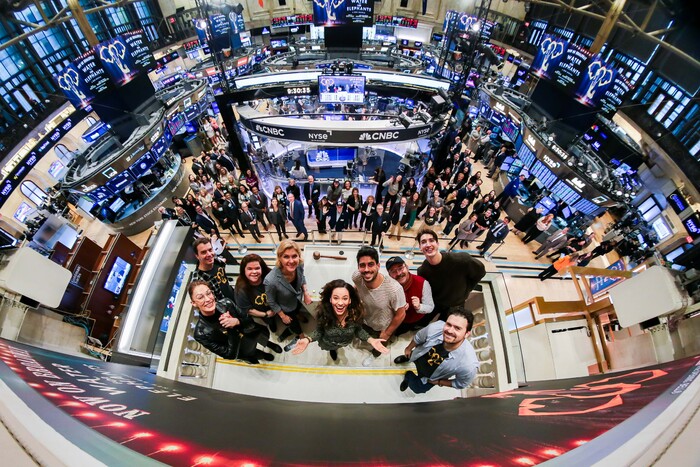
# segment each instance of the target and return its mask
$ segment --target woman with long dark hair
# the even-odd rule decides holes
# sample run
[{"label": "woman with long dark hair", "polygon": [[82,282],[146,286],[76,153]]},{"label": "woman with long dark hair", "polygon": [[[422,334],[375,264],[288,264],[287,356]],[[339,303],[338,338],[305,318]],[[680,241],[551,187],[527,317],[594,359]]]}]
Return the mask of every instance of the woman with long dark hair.
[{"label": "woman with long dark hair", "polygon": [[368,342],[373,348],[382,353],[386,353],[390,351],[381,343],[385,340],[372,338],[362,326],[364,311],[362,304],[354,287],[343,280],[337,279],[326,284],[323,288],[321,294],[321,301],[318,307],[317,322],[317,328],[308,335],[299,339],[292,353],[296,355],[305,351],[310,342],[317,341],[321,349],[329,352],[332,360],[337,361],[337,349],[350,345],[355,337],[364,342]]},{"label": "woman with long dark hair", "polygon": [[267,301],[267,297],[264,284],[264,280],[271,270],[270,268],[260,256],[256,254],[248,254],[241,260],[240,267],[240,274],[237,279],[234,291],[236,303],[241,311],[249,316],[262,319],[268,326],[272,332],[276,331],[275,313],[271,310]]},{"label": "woman with long dark hair", "polygon": [[274,226],[278,234],[279,241],[283,240],[282,239],[282,234],[285,238],[289,238],[286,231],[286,211],[280,207],[278,199],[273,197],[271,198],[270,207],[267,212],[267,216],[269,221],[272,226]]}]

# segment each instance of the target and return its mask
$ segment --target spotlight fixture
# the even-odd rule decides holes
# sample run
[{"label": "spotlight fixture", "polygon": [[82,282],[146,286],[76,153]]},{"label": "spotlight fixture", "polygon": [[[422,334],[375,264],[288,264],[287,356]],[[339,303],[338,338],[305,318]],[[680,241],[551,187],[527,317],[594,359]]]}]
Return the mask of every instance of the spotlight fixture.
[{"label": "spotlight fixture", "polygon": [[413,123],[414,123],[409,117],[404,114],[400,114],[399,116],[398,114],[398,120],[405,128],[409,128],[409,126]]},{"label": "spotlight fixture", "polygon": [[417,115],[419,119],[423,121],[424,123],[428,123],[431,119],[432,118],[430,114],[424,110],[420,110]]}]

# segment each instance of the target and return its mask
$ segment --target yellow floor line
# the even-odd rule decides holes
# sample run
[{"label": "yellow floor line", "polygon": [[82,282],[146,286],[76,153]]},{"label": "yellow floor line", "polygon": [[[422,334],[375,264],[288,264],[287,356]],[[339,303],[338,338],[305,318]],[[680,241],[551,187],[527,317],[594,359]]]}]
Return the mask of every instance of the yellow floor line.
[{"label": "yellow floor line", "polygon": [[319,374],[350,375],[379,376],[377,375],[402,375],[411,368],[402,369],[370,368],[342,368],[302,366],[292,365],[283,365],[266,363],[262,363],[255,365],[240,361],[217,358],[216,363],[250,368],[263,369],[273,371],[277,371],[298,373]]}]

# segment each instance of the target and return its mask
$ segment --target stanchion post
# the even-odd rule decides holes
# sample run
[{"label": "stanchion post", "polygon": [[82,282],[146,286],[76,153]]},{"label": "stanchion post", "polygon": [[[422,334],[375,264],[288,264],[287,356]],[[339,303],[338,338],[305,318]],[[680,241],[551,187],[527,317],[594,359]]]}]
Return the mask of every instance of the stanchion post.
[{"label": "stanchion post", "polygon": [[248,249],[248,247],[244,245],[241,245],[241,244],[235,236],[232,236],[232,237],[237,245],[238,245],[238,253],[243,255],[247,253]]}]

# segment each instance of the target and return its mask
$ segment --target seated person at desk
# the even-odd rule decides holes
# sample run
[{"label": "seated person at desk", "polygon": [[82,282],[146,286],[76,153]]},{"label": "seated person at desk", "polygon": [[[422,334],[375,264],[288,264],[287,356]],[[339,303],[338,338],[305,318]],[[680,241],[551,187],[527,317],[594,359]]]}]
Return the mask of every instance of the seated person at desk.
[{"label": "seated person at desk", "polygon": [[273,361],[274,355],[256,349],[256,337],[246,334],[246,327],[236,315],[235,304],[229,299],[217,300],[207,283],[198,279],[190,283],[188,290],[192,305],[199,313],[199,318],[195,326],[193,336],[195,340],[213,353],[225,359],[240,359],[256,365],[261,360]]},{"label": "seated person at desk", "polygon": [[377,352],[388,353],[388,349],[382,344],[383,340],[372,338],[362,326],[364,311],[362,304],[354,287],[339,278],[330,282],[325,285],[321,293],[321,301],[318,308],[317,320],[318,324],[317,328],[308,335],[300,338],[292,352],[296,355],[304,352],[311,342],[317,341],[321,350],[328,350],[333,361],[337,360],[337,349],[350,345],[355,337],[370,344]]}]

